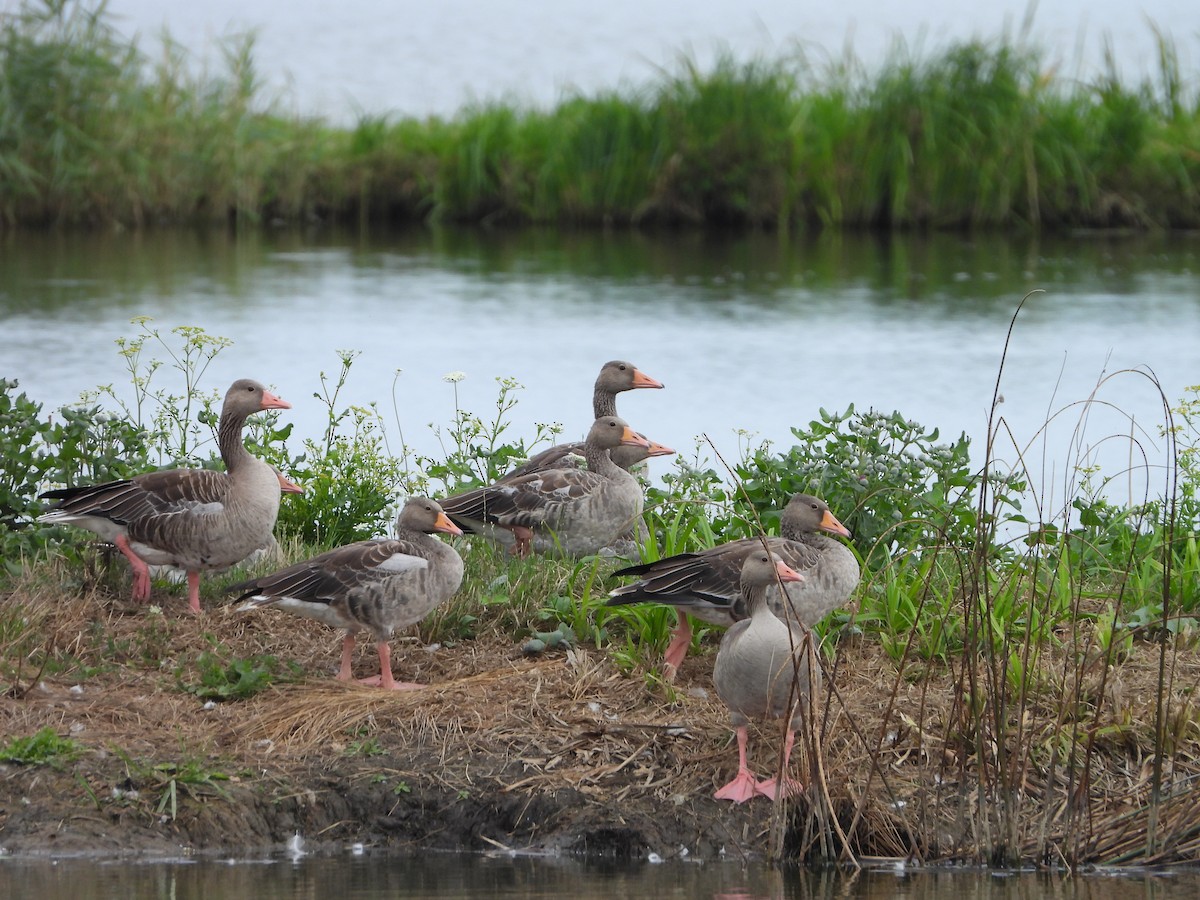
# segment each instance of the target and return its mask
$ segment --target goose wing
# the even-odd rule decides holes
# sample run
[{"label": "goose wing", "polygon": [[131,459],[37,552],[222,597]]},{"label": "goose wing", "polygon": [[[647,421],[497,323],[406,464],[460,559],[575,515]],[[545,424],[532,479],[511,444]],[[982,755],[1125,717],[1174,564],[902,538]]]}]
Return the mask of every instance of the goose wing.
[{"label": "goose wing", "polygon": [[425,570],[430,563],[415,543],[393,539],[381,539],[354,543],[332,550],[259,578],[245,581],[230,587],[229,592],[240,592],[238,600],[250,600],[244,608],[270,604],[284,598],[308,602],[329,603],[347,595],[356,588],[405,572]]}]

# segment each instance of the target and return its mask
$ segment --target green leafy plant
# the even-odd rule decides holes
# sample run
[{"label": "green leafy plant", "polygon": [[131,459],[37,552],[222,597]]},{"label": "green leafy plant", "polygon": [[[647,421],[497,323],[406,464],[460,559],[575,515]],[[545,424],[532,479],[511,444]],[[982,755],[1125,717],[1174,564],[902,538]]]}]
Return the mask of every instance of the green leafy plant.
[{"label": "green leafy plant", "polygon": [[4,451],[0,456],[0,528],[10,531],[22,525],[34,512],[35,508],[33,501],[50,463],[44,448],[44,435],[49,425],[40,419],[42,405],[29,399],[25,393],[16,394],[18,381],[0,378],[0,444]]},{"label": "green leafy plant", "polygon": [[[132,338],[118,337],[117,345],[128,372],[133,391],[133,399],[126,402],[111,384],[99,387],[94,396],[106,397],[114,403],[126,421],[145,436],[160,465],[199,465],[211,460],[219,412],[216,408],[220,396],[215,390],[201,391],[200,384],[211,362],[233,343],[228,338],[211,335],[197,326],[179,326],[172,329],[170,339],[151,326],[152,318],[140,315],[131,321],[140,331]],[[176,371],[183,381],[177,392],[158,384],[155,375],[165,365]],[[147,356],[147,344],[166,356],[170,363],[165,363],[156,356]],[[200,455],[205,445],[210,447],[208,454]]]},{"label": "green leafy plant", "polygon": [[386,750],[375,736],[371,735],[367,727],[361,725],[353,732],[354,738],[346,746],[344,753],[348,756],[362,756],[373,757],[385,754]]},{"label": "green leafy plant", "polygon": [[197,758],[189,758],[179,762],[164,763],[153,766],[147,775],[156,780],[163,791],[155,811],[157,815],[166,816],[173,822],[178,816],[179,794],[181,790],[194,800],[198,800],[209,793],[228,798],[228,794],[219,782],[228,781],[230,776],[223,772],[211,768],[203,761]]},{"label": "green leafy plant", "polygon": [[275,657],[267,655],[257,655],[247,658],[227,658],[225,649],[219,643],[215,650],[200,652],[189,669],[193,679],[188,680],[189,668],[181,665],[174,674],[181,689],[202,699],[223,701],[245,699],[267,688],[278,679],[282,670],[284,677],[294,676],[299,670],[293,665],[284,668]]},{"label": "green leafy plant", "polygon": [[[807,429],[792,428],[798,443],[784,453],[774,454],[766,443],[734,466],[743,487],[768,529],[777,522],[780,511],[794,492],[807,492],[822,497],[852,533],[856,547],[870,569],[884,566],[896,550],[916,550],[940,545],[969,546],[973,540],[977,516],[972,494],[979,481],[970,469],[969,440],[965,434],[952,443],[938,443],[938,429],[927,429],[898,413],[856,412],[852,404],[844,413],[820,412],[821,420],[811,422]],[[1001,500],[1019,510],[1018,493],[1022,486],[1016,479],[1001,479]]]},{"label": "green leafy plant", "polygon": [[719,542],[730,529],[733,512],[732,496],[721,474],[701,461],[702,446],[698,443],[692,460],[677,455],[672,469],[662,474],[662,487],[651,485],[647,489],[645,517],[649,527],[651,539],[640,547],[644,562],[710,546]]},{"label": "green leafy plant", "polygon": [[527,446],[522,439],[509,444],[503,439],[510,427],[509,415],[517,401],[516,393],[524,388],[513,378],[496,378],[499,389],[493,415],[487,419],[464,409],[460,405],[457,385],[467,376],[461,372],[451,372],[443,376],[443,380],[452,385],[454,393],[454,410],[452,422],[447,429],[434,425],[430,426],[442,449],[442,457],[438,459],[419,456],[415,459],[416,467],[426,474],[418,490],[430,482],[440,482],[439,493],[451,494],[495,481],[528,457],[534,448],[553,439],[561,429],[556,425],[535,424],[535,438]]},{"label": "green leafy plant", "polygon": [[339,397],[347,382],[357,351],[338,350],[340,366],[336,377],[320,372],[321,390],[312,396],[326,407],[326,426],[321,440],[305,439],[302,453],[292,458],[285,442],[291,430],[253,435],[260,455],[304,486],[303,494],[289,495],[281,506],[277,522],[280,531],[315,546],[331,547],[386,534],[394,517],[403,476],[400,461],[386,452],[385,425],[375,405],[341,407]]},{"label": "green leafy plant", "polygon": [[12,737],[0,746],[0,760],[28,765],[43,765],[60,766],[74,759],[84,752],[82,745],[70,738],[60,737],[54,729],[48,726],[30,736],[24,737]]}]

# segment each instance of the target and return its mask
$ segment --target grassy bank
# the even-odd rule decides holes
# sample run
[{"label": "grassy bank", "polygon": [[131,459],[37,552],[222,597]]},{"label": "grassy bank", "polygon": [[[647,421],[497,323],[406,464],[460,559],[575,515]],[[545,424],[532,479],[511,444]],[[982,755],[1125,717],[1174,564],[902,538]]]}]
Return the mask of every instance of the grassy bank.
[{"label": "grassy bank", "polygon": [[[819,628],[826,687],[796,750],[806,795],[777,810],[733,811],[710,800],[717,777],[732,761],[725,713],[710,695],[716,631],[700,627],[677,686],[664,683],[659,669],[673,614],[665,609],[603,606],[614,560],[510,560],[486,545],[458,542],[468,571],[460,594],[428,618],[398,656],[398,676],[436,684],[429,692],[400,698],[327,683],[338,639],[321,625],[235,615],[221,589],[243,573],[205,580],[205,619],[177,617],[178,588],[155,584],[156,611],[127,603],[127,566],[85,537],[30,526],[42,486],[113,477],[180,460],[209,464],[215,387],[205,384],[204,367],[229,344],[194,327],[161,334],[145,321],[120,350],[136,389],[132,404],[102,390],[90,404],[49,413],[7,381],[0,396],[0,519],[7,567],[0,596],[0,710],[12,739],[0,752],[22,765],[42,765],[27,742],[62,740],[72,733],[58,696],[77,684],[88,696],[152,698],[162,712],[127,721],[100,705],[77,741],[51,758],[78,779],[63,796],[141,821],[181,803],[198,822],[229,798],[213,787],[214,772],[295,795],[297,773],[333,746],[367,770],[384,760],[413,794],[414,818],[435,791],[509,798],[582,790],[598,820],[613,816],[606,798],[621,795],[621,816],[694,820],[705,833],[764,830],[751,844],[778,857],[820,861],[872,855],[1046,866],[1197,861],[1200,857],[1200,812],[1193,800],[1200,769],[1200,550],[1200,388],[1164,405],[1159,430],[1129,441],[1132,448],[1164,447],[1167,465],[1149,478],[1163,489],[1128,507],[1106,499],[1110,474],[1079,466],[1067,497],[1050,506],[1031,486],[1023,459],[972,466],[968,436],[950,440],[901,414],[849,409],[797,427],[792,448],[750,447],[728,465],[679,459],[649,493],[647,556],[685,551],[776,526],[775,512],[796,489],[822,494],[852,531],[865,574],[850,609],[833,613]],[[343,353],[343,368],[322,389],[330,423],[325,436],[296,445],[282,417],[267,417],[251,430],[257,451],[307,487],[304,496],[286,498],[278,530],[288,557],[387,530],[398,494],[415,489],[437,496],[489,479],[550,435],[514,436],[509,428],[517,385],[502,381],[494,412],[459,411],[439,431],[443,454],[414,458],[376,407],[344,408],[338,390],[353,374],[353,353]],[[114,752],[148,795],[136,803],[112,793]],[[221,733],[189,722],[208,700],[230,703]],[[559,635],[557,646],[527,658],[520,649],[535,632]],[[769,768],[779,737],[770,726],[759,734],[760,766]],[[1002,426],[997,420],[980,442],[992,449]],[[534,837],[510,830],[502,843]]]},{"label": "grassy bank", "polygon": [[1087,84],[1054,73],[1037,48],[1005,39],[956,45],[924,58],[899,48],[876,68],[848,58],[827,66],[796,57],[747,61],[725,58],[703,72],[686,60],[643,88],[567,98],[549,110],[486,103],[445,119],[393,119],[365,113],[351,130],[273,110],[256,79],[251,41],[225,47],[226,70],[216,77],[197,77],[177,46],[152,61],[112,30],[103,7],[60,0],[28,0],[0,21],[0,212],[8,225],[86,224],[143,227],[166,222],[412,222],[433,218],[478,223],[683,224],[706,226],[926,228],[1013,227],[1199,227],[1200,218],[1200,96],[1193,73],[1182,71],[1172,39],[1160,35],[1157,79],[1125,84],[1114,69]]}]

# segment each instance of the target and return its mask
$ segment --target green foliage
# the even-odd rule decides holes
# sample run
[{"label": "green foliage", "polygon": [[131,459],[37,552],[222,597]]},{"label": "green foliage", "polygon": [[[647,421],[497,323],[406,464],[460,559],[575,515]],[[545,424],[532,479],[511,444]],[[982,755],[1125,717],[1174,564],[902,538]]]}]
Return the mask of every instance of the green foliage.
[{"label": "green foliage", "polygon": [[387,752],[377,738],[371,735],[366,726],[360,726],[354,730],[354,739],[347,744],[344,753],[348,756],[364,756],[371,757],[383,755]]},{"label": "green foliage", "polygon": [[438,425],[430,425],[442,449],[442,457],[438,459],[419,456],[413,461],[416,469],[425,473],[424,478],[409,477],[411,489],[417,492],[429,491],[431,482],[440,482],[434,492],[449,495],[493,482],[525,460],[538,445],[550,442],[561,429],[556,425],[536,424],[535,438],[527,445],[519,438],[516,443],[505,443],[503,438],[510,427],[509,414],[517,402],[516,392],[524,387],[512,378],[496,378],[499,388],[494,414],[487,420],[460,407],[457,384],[467,376],[462,372],[451,372],[443,376],[443,380],[452,385],[454,392],[454,410],[452,423],[445,431]]},{"label": "green foliage", "polygon": [[[212,360],[233,343],[229,339],[208,334],[202,327],[180,326],[171,329],[171,339],[150,326],[150,317],[140,316],[131,320],[140,332],[133,338],[118,338],[116,343],[129,375],[134,397],[130,403],[123,400],[111,385],[100,386],[95,397],[108,397],[123,416],[124,421],[139,433],[160,466],[199,465],[212,459],[220,410],[216,407],[221,396],[215,390],[201,391],[199,385]],[[156,356],[147,357],[147,343],[168,357],[170,367],[183,379],[177,393],[160,386],[154,376],[165,364]],[[200,450],[207,445],[211,450],[202,456]]]},{"label": "green foliage", "polygon": [[797,86],[794,74],[785,62],[752,61],[743,65],[724,54],[709,72],[703,72],[686,56],[680,61],[680,74],[669,79],[657,96],[653,115],[663,120],[667,146],[673,153],[669,165],[662,166],[652,197],[639,214],[643,218],[653,215],[675,220],[745,225],[787,224],[793,204],[793,127]]},{"label": "green foliage", "polygon": [[860,609],[855,618],[856,624],[865,631],[877,633],[885,651],[892,659],[898,661],[905,657],[946,662],[952,652],[962,650],[965,623],[962,610],[955,602],[955,573],[945,571],[945,557],[930,554],[920,558],[913,556],[906,557],[868,576],[868,581],[860,593]]},{"label": "green foliage", "polygon": [[146,433],[134,423],[97,405],[64,406],[48,419],[41,436],[44,447],[53,449],[47,455],[47,464],[40,474],[43,484],[69,485],[101,482],[131,477],[152,467]]},{"label": "green foliage", "polygon": [[0,213],[8,223],[115,223],[131,227],[177,221],[303,222],[314,213],[352,223],[445,220],[615,224],[658,222],[786,227],[810,223],[901,228],[1051,225],[1155,225],[1196,227],[1200,222],[1200,103],[1170,38],[1157,31],[1159,72],[1136,84],[1120,80],[1114,63],[1093,85],[1058,76],[1040,48],[1008,38],[963,41],[922,57],[900,45],[870,66],[848,54],[820,69],[799,53],[744,62],[724,53],[706,70],[685,54],[648,84],[589,96],[569,95],[548,111],[490,100],[470,106],[451,119],[398,119],[365,110],[347,128],[276,109],[254,67],[252,37],[227,39],[216,71],[200,69],[170,37],[154,62],[112,28],[106,5],[96,0],[25,0],[0,20],[0,75],[5,102],[0,124]]},{"label": "green foliage", "polygon": [[206,761],[196,757],[189,757],[176,762],[158,764],[148,769],[140,767],[143,777],[153,780],[162,791],[159,802],[155,810],[156,815],[165,816],[174,821],[178,814],[180,789],[194,800],[209,794],[228,797],[227,793],[218,782],[228,781],[230,776],[226,773],[210,768]]},{"label": "green foliage", "polygon": [[1179,490],[1175,512],[1176,516],[1176,531],[1194,536],[1200,529],[1200,384],[1186,388],[1184,397],[1178,406],[1172,409],[1172,422],[1169,435],[1177,449],[1177,465],[1179,476]]},{"label": "green foliage", "polygon": [[0,527],[6,533],[23,525],[37,513],[37,507],[33,500],[51,463],[42,446],[49,425],[39,418],[42,406],[28,398],[25,393],[14,394],[19,382],[0,378],[0,445],[3,449],[0,459]]},{"label": "green foliage", "polygon": [[253,219],[269,208],[294,215],[297,144],[313,142],[312,127],[297,119],[280,131],[269,113],[257,111],[265,106],[251,60],[251,41],[247,38],[229,40],[222,48],[226,71],[216,76],[193,77],[181,47],[170,41],[154,67],[133,43],[114,32],[104,3],[67,0],[23,0],[18,9],[0,20],[0,79],[5,85],[5,114],[0,122],[0,199],[5,218],[30,222],[120,222],[135,226],[164,219],[225,218],[232,212]]},{"label": "green foliage", "polygon": [[47,726],[29,737],[12,737],[0,746],[0,760],[27,765],[49,765],[57,767],[76,758],[84,751],[83,747],[73,739],[60,737],[51,727]]},{"label": "green foliage", "polygon": [[228,650],[217,642],[212,650],[203,651],[197,655],[190,667],[185,664],[174,672],[178,687],[202,699],[220,701],[245,699],[265,689],[277,681],[282,672],[284,679],[299,675],[299,669],[294,663],[284,667],[275,657],[268,655],[255,655],[245,659],[234,657],[229,659]]},{"label": "green foliage", "polygon": [[42,405],[16,392],[17,381],[0,378],[0,542],[9,565],[15,565],[22,554],[28,554],[43,546],[50,529],[32,523],[45,505],[36,497],[51,484],[69,484],[127,477],[145,467],[145,444],[137,428],[95,406],[64,407],[54,416],[42,417]]},{"label": "green foliage", "polygon": [[396,511],[397,498],[403,477],[400,461],[386,453],[385,425],[375,405],[339,408],[338,397],[347,380],[356,351],[339,351],[341,366],[337,378],[332,381],[321,372],[322,392],[312,395],[327,407],[327,426],[321,442],[306,438],[302,455],[289,459],[285,441],[291,431],[261,434],[260,454],[301,484],[305,491],[299,495],[289,495],[281,506],[278,522],[279,529],[309,544],[330,547],[378,536],[387,532]]},{"label": "green foliage", "polygon": [[856,412],[852,404],[844,413],[830,413],[822,409],[820,421],[811,421],[807,429],[791,429],[799,443],[780,455],[773,455],[765,444],[734,467],[746,493],[768,527],[775,524],[791,493],[806,492],[822,497],[851,533],[856,547],[871,569],[883,566],[896,550],[916,550],[940,545],[967,546],[972,542],[977,519],[972,494],[979,482],[970,470],[969,441],[965,434],[953,443],[938,443],[938,429],[927,430],[899,413]]},{"label": "green foliage", "polygon": [[720,473],[700,461],[701,448],[698,444],[695,458],[691,460],[676,455],[673,470],[662,473],[662,488],[651,484],[646,491],[645,516],[652,539],[641,546],[643,561],[649,561],[714,545],[733,533],[734,512],[732,493],[726,486]]}]

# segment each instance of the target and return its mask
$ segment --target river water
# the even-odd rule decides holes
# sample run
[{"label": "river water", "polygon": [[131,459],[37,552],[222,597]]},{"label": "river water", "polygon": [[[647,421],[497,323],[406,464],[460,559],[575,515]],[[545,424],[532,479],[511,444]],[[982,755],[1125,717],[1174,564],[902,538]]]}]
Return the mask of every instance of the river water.
[{"label": "river water", "polygon": [[1114,874],[1094,874],[1072,878],[1031,873],[923,871],[889,868],[856,872],[833,870],[812,872],[720,861],[701,863],[585,863],[575,860],[443,855],[409,858],[365,856],[303,858],[298,860],[123,862],[0,860],[0,894],[9,900],[93,900],[167,898],[171,900],[305,900],[335,897],[341,900],[383,900],[387,898],[545,898],[569,896],[584,900],[643,897],[665,900],[706,897],[715,900],[773,900],[792,897],[807,900],[947,900],[963,898],[974,900],[1192,900],[1200,889],[1200,878],[1195,872]]},{"label": "river water", "polygon": [[[1130,443],[1109,438],[1134,432],[1154,466],[1161,463],[1162,396],[1174,404],[1200,379],[1200,236],[1032,238],[935,236],[931,238],[605,233],[526,230],[499,233],[417,229],[370,237],[327,232],[232,235],[186,231],[141,235],[20,235],[0,242],[0,373],[51,410],[104,383],[131,395],[130,379],[114,341],[136,334],[131,318],[150,315],[154,329],[196,325],[235,342],[216,357],[201,386],[220,392],[236,377],[253,376],[273,385],[296,406],[285,414],[301,435],[319,437],[326,421],[319,373],[336,374],[339,350],[360,350],[338,403],[377,404],[396,454],[402,442],[434,458],[441,452],[431,424],[446,431],[456,407],[494,416],[498,377],[513,377],[522,383],[507,438],[532,437],[536,423],[560,422],[569,436],[582,435],[590,421],[591,384],[605,359],[628,358],[668,387],[622,395],[618,407],[635,428],[693,458],[702,435],[701,459],[736,457],[747,442],[792,446],[791,428],[848,405],[899,412],[952,438],[965,431],[981,451],[1010,321],[1023,296],[1035,289],[1016,321],[1000,386],[1006,429],[997,454],[1011,464],[1019,451],[1046,475],[1042,493],[1052,494],[1078,463],[1096,461],[1114,475],[1130,465]],[[155,375],[160,386],[182,391],[182,378],[168,366]],[[1144,477],[1115,483],[1134,499],[1147,489]],[[1161,472],[1152,469],[1150,492],[1161,493]],[[456,385],[442,379],[452,371],[466,374]]]}]

